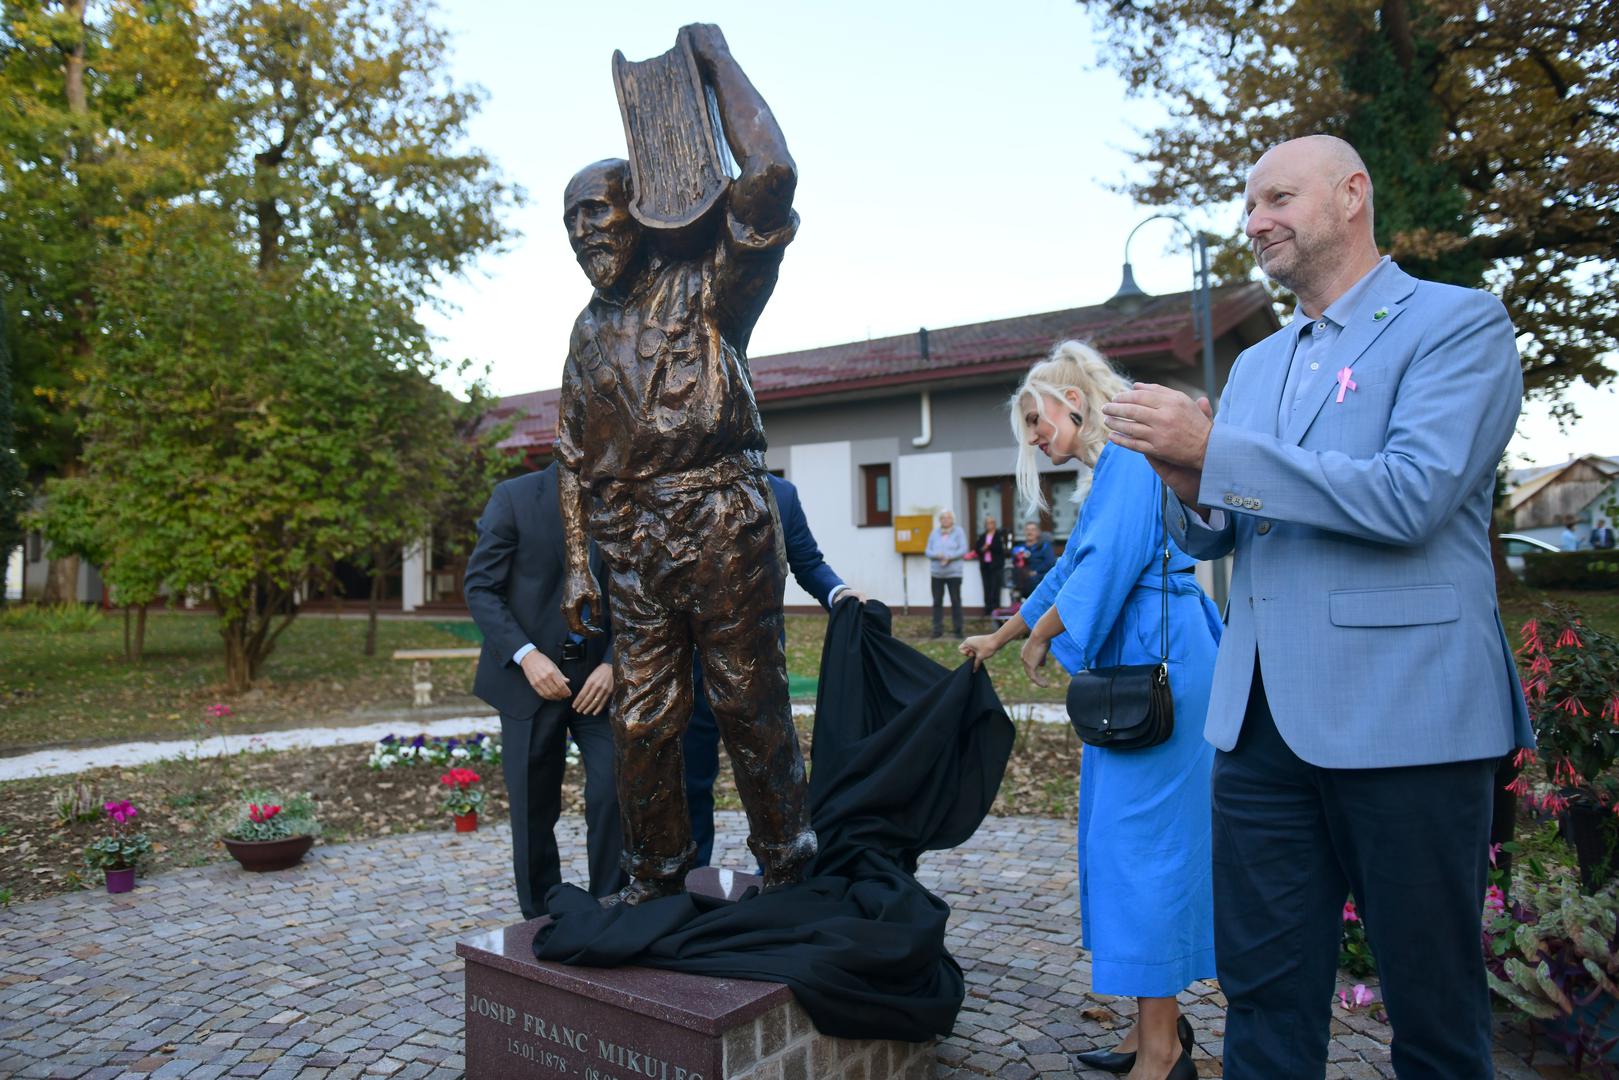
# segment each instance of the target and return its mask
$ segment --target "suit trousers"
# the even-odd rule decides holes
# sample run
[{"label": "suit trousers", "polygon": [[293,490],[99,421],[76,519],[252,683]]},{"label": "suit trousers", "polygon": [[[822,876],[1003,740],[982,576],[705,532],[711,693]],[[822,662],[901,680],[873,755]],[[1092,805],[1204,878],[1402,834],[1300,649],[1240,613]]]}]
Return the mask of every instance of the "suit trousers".
[{"label": "suit trousers", "polygon": [[989,616],[1000,606],[1005,563],[985,560],[980,563],[979,568],[983,587],[984,605],[984,615]]},{"label": "suit trousers", "polygon": [[715,836],[713,789],[719,772],[718,751],[720,736],[718,724],[703,688],[700,667],[693,678],[693,709],[683,739],[684,780],[693,842],[696,847],[694,867],[710,866]]},{"label": "suit trousers", "polygon": [[[1345,898],[1353,894],[1377,962],[1383,999],[1393,1028],[1392,1063],[1400,1080],[1482,1080],[1492,1076],[1490,1008],[1481,951],[1481,920],[1496,759],[1397,768],[1331,769],[1311,765],[1295,755],[1276,730],[1257,665],[1238,745],[1215,756],[1212,789],[1216,967],[1229,1004],[1224,1043],[1224,1075],[1230,1080],[1301,1080],[1324,1076]],[[1327,706],[1318,722],[1337,722]]]},{"label": "suit trousers", "polygon": [[934,636],[938,636],[942,633],[944,592],[948,589],[950,597],[954,633],[958,636],[963,635],[963,619],[961,603],[961,591],[962,579],[958,577],[932,577],[931,581],[932,599],[932,631]]},{"label": "suit trousers", "polygon": [[[567,736],[571,734],[580,751],[584,775],[589,892],[599,897],[616,892],[626,881],[622,867],[623,844],[614,770],[614,750],[608,713],[588,716],[575,713],[570,701],[545,701],[530,717],[501,716],[503,765],[510,806],[514,876],[521,910],[526,919],[543,914],[545,893],[562,880],[559,851],[554,832],[561,810],[561,791],[565,768]],[[583,660],[564,660],[557,665],[572,687],[579,688],[591,672]]]}]

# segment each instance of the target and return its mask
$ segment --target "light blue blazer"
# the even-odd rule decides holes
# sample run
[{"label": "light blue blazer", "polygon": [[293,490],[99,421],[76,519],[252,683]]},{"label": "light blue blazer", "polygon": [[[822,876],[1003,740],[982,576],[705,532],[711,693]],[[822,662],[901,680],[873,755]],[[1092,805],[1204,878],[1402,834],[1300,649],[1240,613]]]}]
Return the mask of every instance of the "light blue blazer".
[{"label": "light blue blazer", "polygon": [[1364,289],[1325,359],[1334,373],[1348,365],[1354,385],[1339,403],[1336,378],[1313,383],[1279,434],[1278,413],[1297,323],[1241,353],[1234,365],[1206,451],[1198,502],[1217,510],[1208,524],[1182,506],[1168,521],[1178,547],[1199,559],[1235,554],[1226,631],[1219,649],[1204,735],[1216,747],[1230,751],[1238,741],[1258,655],[1268,702],[1280,734],[1300,759],[1329,768],[1404,766],[1495,757],[1534,742],[1520,685],[1498,610],[1488,535],[1495,471],[1520,413],[1522,377],[1513,328],[1501,303],[1489,293],[1419,280],[1389,264]]}]

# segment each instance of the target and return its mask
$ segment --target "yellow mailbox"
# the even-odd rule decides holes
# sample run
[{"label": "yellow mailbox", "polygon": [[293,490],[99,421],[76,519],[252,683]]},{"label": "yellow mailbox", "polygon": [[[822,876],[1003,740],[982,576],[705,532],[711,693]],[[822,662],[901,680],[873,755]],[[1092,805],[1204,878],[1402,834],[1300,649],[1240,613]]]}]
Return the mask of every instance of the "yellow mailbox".
[{"label": "yellow mailbox", "polygon": [[896,515],[893,521],[895,549],[898,554],[925,554],[926,543],[932,528],[932,515],[922,514],[920,515]]}]

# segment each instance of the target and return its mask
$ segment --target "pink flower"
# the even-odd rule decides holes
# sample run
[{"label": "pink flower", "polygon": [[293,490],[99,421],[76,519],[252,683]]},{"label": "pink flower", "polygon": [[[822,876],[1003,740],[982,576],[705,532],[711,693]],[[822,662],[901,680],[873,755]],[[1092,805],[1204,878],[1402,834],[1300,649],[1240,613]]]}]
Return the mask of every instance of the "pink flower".
[{"label": "pink flower", "polygon": [[1571,645],[1576,648],[1583,649],[1583,643],[1572,627],[1565,629],[1559,637],[1556,643],[1556,647],[1563,648]]},{"label": "pink flower", "polygon": [[1489,845],[1488,854],[1489,863],[1493,867],[1497,867],[1497,859],[1502,847],[1502,843],[1493,843]]},{"label": "pink flower", "polygon": [[1373,1004],[1376,999],[1374,994],[1363,984],[1356,984],[1350,992],[1340,991],[1338,996],[1341,1005],[1347,1010],[1351,1011]]},{"label": "pink flower", "polygon": [[1494,915],[1500,915],[1505,909],[1505,893],[1499,886],[1493,884],[1487,887],[1484,905],[1486,911]]},{"label": "pink flower", "polygon": [[1557,707],[1572,715],[1589,716],[1589,712],[1585,705],[1576,698],[1571,696],[1558,705]]},{"label": "pink flower", "polygon": [[216,718],[222,718],[232,715],[233,711],[230,706],[220,703],[216,703],[206,707],[206,711]]},{"label": "pink flower", "polygon": [[1525,747],[1517,750],[1514,754],[1513,761],[1514,766],[1521,768],[1532,764],[1537,760],[1535,749]]},{"label": "pink flower", "polygon": [[126,800],[119,801],[109,801],[104,804],[104,810],[109,818],[119,825],[124,825],[138,817],[139,810]]},{"label": "pink flower", "polygon": [[1353,900],[1349,900],[1344,903],[1342,914],[1342,921],[1347,923],[1360,922],[1358,914]]}]

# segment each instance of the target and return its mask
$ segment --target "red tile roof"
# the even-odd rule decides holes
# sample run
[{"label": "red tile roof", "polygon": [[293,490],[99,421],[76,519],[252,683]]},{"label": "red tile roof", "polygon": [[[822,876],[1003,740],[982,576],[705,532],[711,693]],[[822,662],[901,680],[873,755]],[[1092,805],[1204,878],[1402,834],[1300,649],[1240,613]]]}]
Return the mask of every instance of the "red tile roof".
[{"label": "red tile roof", "polygon": [[[1011,318],[928,331],[929,357],[921,356],[919,336],[914,333],[749,359],[755,394],[761,405],[912,383],[930,383],[1021,370],[1046,353],[1055,342],[1071,338],[1088,340],[1113,359],[1132,367],[1198,368],[1200,352],[1191,317],[1189,292],[1150,298],[1139,310],[1129,314],[1101,305]],[[545,453],[554,441],[559,389],[502,397],[486,419],[486,424],[514,418],[514,428],[501,446]],[[1213,322],[1216,339],[1271,303],[1262,286],[1250,283],[1215,288]]]}]

